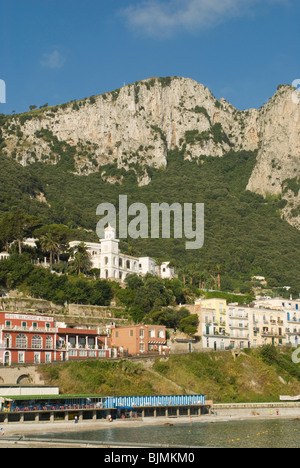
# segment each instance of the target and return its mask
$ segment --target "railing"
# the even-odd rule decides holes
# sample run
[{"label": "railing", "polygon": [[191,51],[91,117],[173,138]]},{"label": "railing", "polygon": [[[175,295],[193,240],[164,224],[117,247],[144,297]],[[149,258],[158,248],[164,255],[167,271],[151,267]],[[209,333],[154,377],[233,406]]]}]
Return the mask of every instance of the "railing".
[{"label": "railing", "polygon": [[281,335],[277,332],[272,332],[262,331],[261,334],[261,336],[271,337],[284,338],[285,338],[286,335],[285,334],[281,334]]},{"label": "railing", "polygon": [[55,405],[51,404],[52,405],[44,404],[24,405],[12,406],[9,412],[31,412],[38,411],[36,412],[43,411],[55,411],[76,410],[103,409],[103,403],[89,404],[91,405],[83,404],[63,404],[65,405],[59,404]]},{"label": "railing", "polygon": [[246,315],[241,316],[237,314],[235,314],[229,313],[229,317],[235,320],[241,319],[243,320],[247,320],[249,319],[249,315],[248,314]]}]

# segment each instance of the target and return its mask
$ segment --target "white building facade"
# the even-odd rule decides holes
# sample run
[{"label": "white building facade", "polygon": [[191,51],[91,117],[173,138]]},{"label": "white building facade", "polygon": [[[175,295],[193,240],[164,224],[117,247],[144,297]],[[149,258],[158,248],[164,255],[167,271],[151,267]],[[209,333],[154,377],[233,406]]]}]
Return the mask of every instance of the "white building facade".
[{"label": "white building facade", "polygon": [[[164,263],[161,268],[157,264],[155,260],[149,257],[135,257],[123,254],[120,252],[119,243],[120,242],[116,237],[116,232],[114,228],[109,225],[105,230],[105,238],[100,240],[100,243],[84,243],[90,256],[91,264],[91,268],[98,269],[100,270],[100,278],[123,283],[128,275],[133,274],[140,276],[144,276],[149,273],[164,278],[174,279],[175,275],[175,270],[169,267],[169,263]],[[70,243],[70,248],[76,248],[81,242],[75,241]],[[163,274],[159,273],[163,270]]]}]

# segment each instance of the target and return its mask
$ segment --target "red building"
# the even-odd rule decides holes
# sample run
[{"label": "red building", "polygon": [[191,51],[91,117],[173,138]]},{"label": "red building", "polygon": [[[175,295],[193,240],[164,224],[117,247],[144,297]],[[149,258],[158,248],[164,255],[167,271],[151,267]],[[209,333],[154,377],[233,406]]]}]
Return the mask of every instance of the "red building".
[{"label": "red building", "polygon": [[107,337],[99,334],[96,330],[62,328],[58,328],[58,339],[56,353],[57,351],[60,360],[84,359],[111,358],[111,350],[108,346]]},{"label": "red building", "polygon": [[94,330],[58,328],[53,317],[41,315],[29,315],[4,312],[0,312],[0,365],[8,366],[14,364],[36,364],[77,359],[107,358],[111,357],[111,352],[104,337]]}]

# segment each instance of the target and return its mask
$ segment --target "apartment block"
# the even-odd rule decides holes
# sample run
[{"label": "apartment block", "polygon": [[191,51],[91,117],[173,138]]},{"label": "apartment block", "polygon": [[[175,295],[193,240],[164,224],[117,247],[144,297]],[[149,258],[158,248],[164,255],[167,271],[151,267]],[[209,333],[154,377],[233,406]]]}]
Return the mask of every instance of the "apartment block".
[{"label": "apartment block", "polygon": [[231,304],[227,305],[225,300],[220,299],[206,300],[199,300],[193,308],[192,313],[197,313],[199,317],[199,326],[198,333],[201,338],[202,349],[221,350],[255,348],[265,345],[273,345],[277,347],[289,345],[288,346],[297,347],[300,342],[300,301],[286,301],[277,298],[277,299],[260,302],[260,301],[250,306],[242,306],[235,304]]},{"label": "apartment block", "polygon": [[162,326],[148,325],[137,325],[135,326],[112,329],[111,342],[113,348],[116,348],[119,355],[131,356],[147,354],[154,354],[161,355],[169,353],[169,349],[167,346],[166,327]]}]

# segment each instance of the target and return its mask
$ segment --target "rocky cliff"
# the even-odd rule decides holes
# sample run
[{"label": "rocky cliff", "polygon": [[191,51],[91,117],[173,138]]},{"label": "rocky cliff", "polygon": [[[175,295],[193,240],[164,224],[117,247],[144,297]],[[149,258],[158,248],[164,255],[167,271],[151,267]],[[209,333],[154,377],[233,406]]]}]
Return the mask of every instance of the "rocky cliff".
[{"label": "rocky cliff", "polygon": [[151,180],[149,167],[166,167],[168,151],[177,147],[184,150],[186,159],[200,159],[206,156],[222,157],[231,150],[236,151],[245,150],[258,151],[257,163],[249,181],[248,189],[267,196],[281,194],[288,202],[283,212],[292,224],[300,228],[300,164],[300,105],[291,98],[295,89],[290,86],[280,86],[273,97],[263,108],[239,111],[222,98],[219,102],[206,87],[190,79],[175,78],[153,78],[130,85],[109,93],[62,105],[7,117],[2,126],[2,135],[4,139],[3,152],[24,166],[39,161],[56,165],[64,155],[72,161],[71,170],[83,176],[98,171],[109,183],[122,182],[122,170],[117,177],[110,169],[134,170],[141,185],[149,184]]}]

